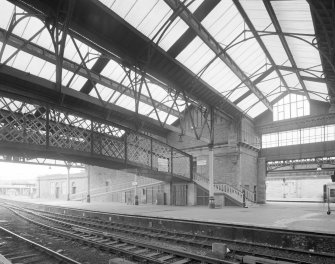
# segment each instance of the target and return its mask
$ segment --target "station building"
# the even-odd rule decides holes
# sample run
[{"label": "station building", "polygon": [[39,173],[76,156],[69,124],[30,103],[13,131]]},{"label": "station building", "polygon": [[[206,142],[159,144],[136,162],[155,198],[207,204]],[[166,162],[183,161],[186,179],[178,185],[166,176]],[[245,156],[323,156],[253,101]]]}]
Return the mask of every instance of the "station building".
[{"label": "station building", "polygon": [[88,164],[82,174],[45,176],[39,179],[39,197],[74,200],[95,200],[178,205],[209,205],[214,208],[231,205],[247,206],[265,203],[267,199],[323,201],[323,187],[335,166],[335,103],[334,26],[333,1],[278,1],[238,0],[188,1],[121,1],[89,0],[83,4],[73,1],[34,0],[14,1],[0,0],[3,13],[0,23],[0,133],[1,152],[29,160],[35,157],[44,157]]}]

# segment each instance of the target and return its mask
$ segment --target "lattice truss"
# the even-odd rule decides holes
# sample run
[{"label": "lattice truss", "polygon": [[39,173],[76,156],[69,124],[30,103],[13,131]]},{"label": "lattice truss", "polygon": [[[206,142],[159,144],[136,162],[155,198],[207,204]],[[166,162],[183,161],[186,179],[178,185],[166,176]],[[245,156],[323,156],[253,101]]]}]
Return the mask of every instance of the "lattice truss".
[{"label": "lattice truss", "polygon": [[288,170],[309,169],[319,169],[317,170],[326,169],[334,169],[335,167],[335,157],[318,157],[316,158],[297,159],[291,160],[290,160],[267,161],[266,166],[267,164],[267,171],[269,172],[279,170],[284,170],[282,171]]},{"label": "lattice truss", "polygon": [[1,111],[0,122],[0,140],[3,141],[26,143],[42,145],[46,145],[46,117],[45,108],[41,108],[40,106],[26,103],[3,97],[0,97],[0,107]]},{"label": "lattice truss", "polygon": [[50,110],[49,129],[49,145],[55,147],[64,148],[68,148],[81,151],[90,152],[90,133],[91,121],[86,119],[56,110]]},{"label": "lattice truss", "polygon": [[150,138],[136,134],[137,133],[129,133],[129,135],[127,135],[127,152],[128,160],[133,162],[145,164],[146,166],[150,166],[151,164],[151,142]]},{"label": "lattice truss", "polygon": [[[108,54],[84,41],[80,40],[67,30],[66,23],[62,26],[52,23],[42,14],[22,10],[7,2],[5,8],[11,15],[6,16],[9,22],[5,25],[0,25],[0,46],[0,60],[3,65],[10,66],[56,83],[60,92],[65,88],[69,88],[96,98],[103,107],[109,104],[114,104],[132,111],[140,115],[144,115],[157,120],[160,126],[172,125],[178,119],[178,124],[181,134],[184,134],[184,120],[185,108],[190,106],[205,107],[184,91],[180,91],[174,87],[158,80],[150,75],[139,65],[130,66],[112,54]],[[93,70],[93,66],[100,63],[106,65],[98,71]],[[69,13],[72,7],[69,3],[66,7]],[[195,135],[199,140],[201,132],[197,131]]]},{"label": "lattice truss", "polygon": [[99,154],[116,158],[121,159],[125,159],[125,143],[122,137],[124,135],[125,131],[116,127],[98,122],[93,122],[93,129],[92,133],[93,139],[93,152]]},{"label": "lattice truss", "polygon": [[126,164],[131,163],[141,167],[150,168],[156,170],[190,177],[190,165],[191,156],[175,149],[150,137],[113,124],[108,124],[98,121],[93,121],[88,117],[84,117],[74,114],[62,109],[55,108],[50,106],[24,102],[4,97],[0,97],[0,143],[11,142],[42,146],[47,147],[44,149],[66,149],[78,153],[82,152],[109,157],[120,161]]}]

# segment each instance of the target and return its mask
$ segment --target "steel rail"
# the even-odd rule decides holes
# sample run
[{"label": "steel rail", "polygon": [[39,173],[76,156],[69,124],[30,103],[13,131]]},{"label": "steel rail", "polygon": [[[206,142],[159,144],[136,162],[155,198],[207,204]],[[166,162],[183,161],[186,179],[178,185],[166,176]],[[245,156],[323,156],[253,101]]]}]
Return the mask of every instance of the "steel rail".
[{"label": "steel rail", "polygon": [[[255,243],[250,242],[219,238],[205,236],[203,235],[193,235],[184,233],[178,234],[177,233],[165,230],[156,230],[152,228],[137,227],[129,225],[121,224],[124,228],[115,228],[111,227],[112,222],[105,221],[94,219],[87,219],[87,217],[70,216],[33,209],[29,209],[28,211],[32,212],[33,211],[38,212],[37,216],[44,217],[51,221],[57,222],[64,225],[74,225],[78,228],[89,230],[89,232],[95,232],[96,235],[100,233],[105,234],[107,233],[104,231],[99,231],[82,226],[85,225],[92,227],[99,228],[103,230],[110,229],[123,232],[130,233],[157,239],[171,241],[182,244],[197,246],[210,249],[212,245],[209,241],[213,242],[230,243],[229,247],[234,254],[238,254],[242,257],[250,254],[259,257],[284,261],[291,261],[296,258],[277,256],[270,254],[252,252],[239,249],[234,249],[234,245],[244,246],[251,247],[249,246],[260,247],[267,249],[275,250],[285,255],[291,253],[298,254],[310,257],[310,256],[326,258],[335,258],[334,254],[307,251],[298,249],[285,248],[281,248],[274,246]],[[299,263],[304,264],[309,264],[313,262],[299,260]],[[113,235],[114,238],[122,239],[125,237],[121,236]],[[46,216],[42,216],[41,214],[52,215],[52,218]],[[66,218],[73,218],[79,220],[72,220]],[[143,233],[137,229],[144,229]],[[156,234],[149,234],[149,232],[156,232]],[[69,224],[68,222],[74,223],[76,224]],[[196,238],[201,240],[195,241]],[[101,222],[99,223],[93,223],[91,222]],[[64,220],[69,221],[64,223]],[[28,209],[21,209],[22,210],[26,210]]]},{"label": "steel rail", "polygon": [[[211,249],[212,243],[216,242],[223,243],[229,243],[228,246],[231,251],[242,256],[250,254],[254,256],[284,261],[291,261],[294,259],[286,257],[274,256],[271,254],[264,254],[266,253],[259,254],[253,251],[253,252],[234,249],[235,245],[251,247],[250,246],[279,251],[284,254],[290,253],[327,258],[335,258],[335,254],[324,253],[320,252],[314,252],[297,249],[285,248],[281,248],[274,246],[244,241],[235,240],[215,237],[211,237],[203,235],[196,235],[184,233],[178,233],[165,230],[120,224],[123,228],[118,227],[114,228],[111,226],[111,222],[103,221],[95,219],[87,219],[87,217],[69,216],[32,209],[34,211],[38,211],[43,214],[51,214],[53,218],[47,217],[45,218],[52,221],[59,221],[66,225],[65,220],[76,225],[85,225],[92,227],[99,228],[103,230],[110,229],[116,231],[140,235],[156,239],[169,241],[181,244],[196,246],[203,248]],[[300,264],[311,264],[314,262],[309,262],[299,261]],[[76,218],[79,220],[72,220],[66,218]],[[143,233],[137,229],[144,229]],[[100,222],[101,223],[87,223],[87,222],[94,222]],[[81,227],[89,230],[91,228]],[[153,232],[155,234],[150,234],[149,232]],[[194,238],[199,239],[197,242]],[[101,224],[102,221],[106,224]],[[114,235],[113,235],[115,237],[119,237]]]},{"label": "steel rail", "polygon": [[[175,263],[170,261],[170,257],[167,261],[153,258],[154,255],[164,254],[189,260],[197,263],[230,264],[235,264],[235,262],[226,261],[221,259],[199,255],[173,249],[169,249],[144,243],[128,238],[121,236],[112,235],[102,231],[99,231],[81,226],[49,218],[47,220],[69,227],[71,230],[66,230],[50,226],[36,221],[24,216],[15,210],[28,210],[20,208],[12,209],[8,206],[7,208],[20,217],[30,222],[48,230],[50,232],[60,237],[65,237],[69,239],[75,240],[84,244],[95,246],[93,247],[120,253],[128,256],[132,256],[132,258],[150,263],[164,264],[171,263]],[[146,252],[136,253],[136,251],[143,251],[147,249],[152,251]],[[124,246],[131,246],[130,250],[121,248]],[[180,261],[179,259],[176,263]]]},{"label": "steel rail", "polygon": [[17,240],[21,242],[23,242],[29,246],[32,247],[38,251],[43,253],[56,259],[60,261],[62,262],[60,263],[75,264],[81,264],[81,263],[74,260],[57,252],[50,249],[35,242],[17,234],[1,226],[0,227],[0,232],[2,232],[13,237]]}]

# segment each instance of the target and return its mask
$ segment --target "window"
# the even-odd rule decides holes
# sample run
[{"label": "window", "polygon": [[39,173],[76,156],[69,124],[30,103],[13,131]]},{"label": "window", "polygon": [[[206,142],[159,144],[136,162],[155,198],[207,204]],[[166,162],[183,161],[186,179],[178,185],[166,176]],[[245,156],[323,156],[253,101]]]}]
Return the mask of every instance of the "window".
[{"label": "window", "polygon": [[266,148],[277,147],[278,145],[278,133],[273,133],[269,134],[266,134],[262,135],[262,148]]},{"label": "window", "polygon": [[278,140],[279,146],[284,146],[300,144],[300,131],[298,130],[294,130],[292,131],[287,131],[281,132],[280,131]]},{"label": "window", "polygon": [[325,126],[325,141],[331,141],[335,140],[335,125],[329,125]]},{"label": "window", "polygon": [[276,121],[304,116],[309,115],[310,113],[310,108],[309,103],[305,96],[301,95],[293,94],[289,94],[277,102],[273,107],[273,120]]},{"label": "window", "polygon": [[335,141],[335,125],[328,125],[324,126],[321,126],[305,128],[294,130],[280,132],[267,134],[262,134],[262,148],[267,148],[284,146],[313,143],[329,141]]},{"label": "window", "polygon": [[324,140],[324,127],[313,127],[311,128],[307,128],[301,129],[301,142],[302,144],[319,142],[323,142]]}]

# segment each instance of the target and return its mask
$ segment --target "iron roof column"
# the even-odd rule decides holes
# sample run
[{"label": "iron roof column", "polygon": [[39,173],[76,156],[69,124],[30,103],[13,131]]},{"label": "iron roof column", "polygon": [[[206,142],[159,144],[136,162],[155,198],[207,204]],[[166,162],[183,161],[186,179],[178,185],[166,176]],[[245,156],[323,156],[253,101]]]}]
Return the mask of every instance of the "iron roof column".
[{"label": "iron roof column", "polygon": [[209,208],[215,208],[214,188],[214,110],[212,106],[210,109],[210,143],[208,146],[208,164],[209,174],[208,172],[209,178]]}]

